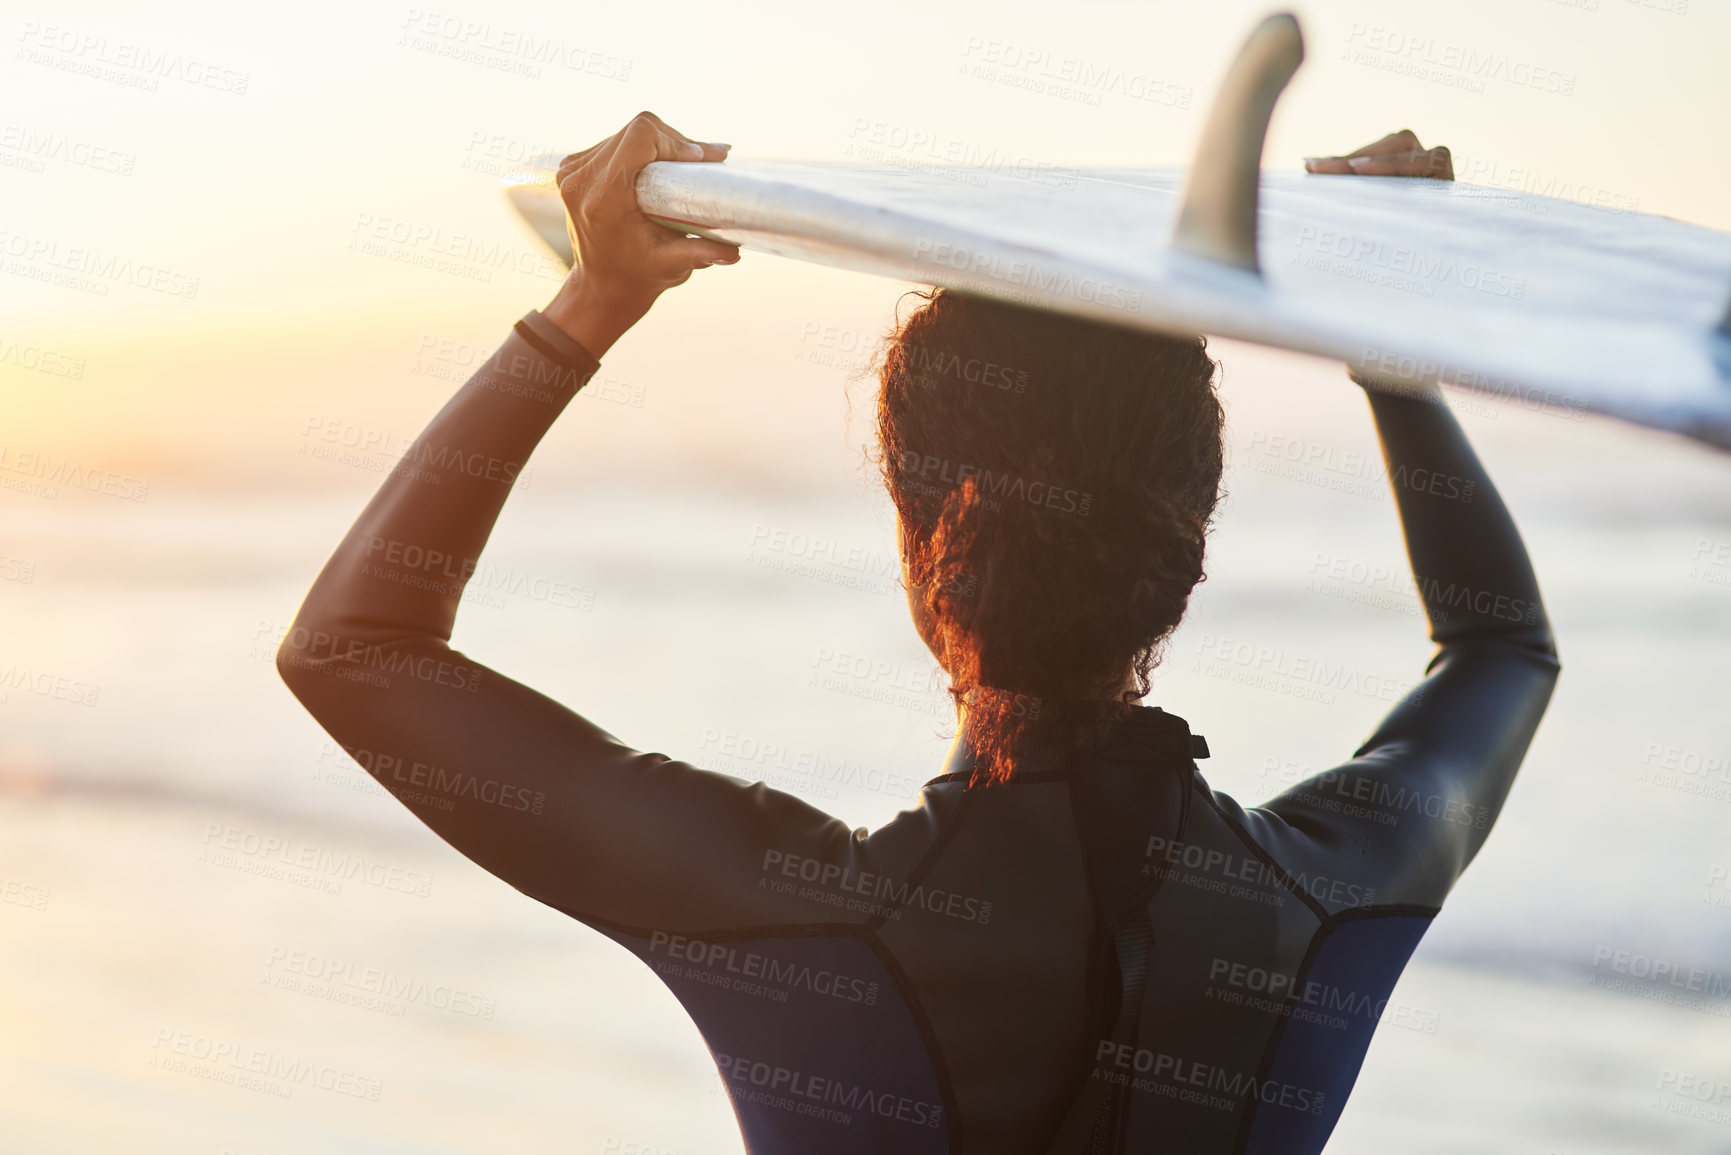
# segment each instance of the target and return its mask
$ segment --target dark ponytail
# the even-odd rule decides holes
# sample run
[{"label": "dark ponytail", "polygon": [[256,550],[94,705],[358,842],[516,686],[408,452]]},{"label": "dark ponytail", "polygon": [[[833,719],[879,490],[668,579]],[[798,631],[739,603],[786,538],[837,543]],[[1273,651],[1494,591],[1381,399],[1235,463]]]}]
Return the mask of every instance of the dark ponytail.
[{"label": "dark ponytail", "polygon": [[1061,756],[1146,693],[1160,645],[1181,620],[1191,590],[1203,577],[1204,545],[1222,470],[1222,414],[1212,386],[1215,366],[1202,339],[1150,335],[937,290],[900,326],[884,352],[879,403],[879,465],[903,524],[911,605],[964,713],[964,738],[976,753],[975,783],[1003,780],[1020,759]]}]

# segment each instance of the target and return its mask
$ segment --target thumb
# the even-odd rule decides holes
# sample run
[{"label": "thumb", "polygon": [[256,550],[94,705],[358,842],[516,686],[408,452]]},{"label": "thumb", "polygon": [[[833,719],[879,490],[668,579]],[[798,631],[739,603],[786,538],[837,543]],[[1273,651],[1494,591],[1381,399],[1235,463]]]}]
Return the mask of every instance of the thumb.
[{"label": "thumb", "polygon": [[686,237],[683,242],[683,253],[692,268],[698,268],[716,264],[736,264],[740,257],[740,250],[737,246],[700,237]]}]

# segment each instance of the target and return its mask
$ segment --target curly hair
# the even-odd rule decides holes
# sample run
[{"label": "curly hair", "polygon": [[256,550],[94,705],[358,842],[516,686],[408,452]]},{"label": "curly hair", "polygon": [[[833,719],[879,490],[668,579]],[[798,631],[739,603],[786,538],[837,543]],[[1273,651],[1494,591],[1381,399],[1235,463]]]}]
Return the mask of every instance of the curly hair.
[{"label": "curly hair", "polygon": [[888,339],[880,367],[877,462],[901,521],[910,605],[962,708],[962,735],[975,754],[974,786],[1005,780],[1018,760],[1073,751],[1148,692],[1161,645],[1179,623],[1193,587],[1203,579],[1204,540],[1218,502],[1223,464],[1223,414],[1213,386],[1216,367],[1202,338],[1157,335],[934,289]]}]

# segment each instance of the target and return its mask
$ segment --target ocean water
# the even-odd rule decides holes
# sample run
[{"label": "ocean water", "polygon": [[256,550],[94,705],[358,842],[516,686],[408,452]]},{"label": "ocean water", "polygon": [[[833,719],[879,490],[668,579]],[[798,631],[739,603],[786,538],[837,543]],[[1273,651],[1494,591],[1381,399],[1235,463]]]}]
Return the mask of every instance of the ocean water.
[{"label": "ocean water", "polygon": [[[741,1144],[700,1038],[652,975],[601,936],[516,893],[443,846],[338,752],[277,682],[270,657],[307,584],[376,481],[376,462],[317,464],[337,485],[246,490],[169,480],[142,502],[9,492],[0,503],[0,722],[0,1152],[738,1152]],[[1731,459],[1657,436],[1462,395],[1456,401],[1532,547],[1563,654],[1564,678],[1506,810],[1401,982],[1329,1152],[1731,1153]],[[795,792],[860,826],[886,821],[938,767],[950,739],[947,700],[905,616],[887,507],[865,479],[804,489],[732,479],[620,480],[551,468],[511,501],[458,625],[457,644],[638,745]],[[1347,389],[1291,395],[1307,365],[1231,347],[1232,465],[1207,580],[1168,650],[1149,701],[1187,718],[1213,749],[1203,773],[1249,805],[1348,754],[1430,656],[1362,405]],[[351,856],[369,869],[340,883],[231,848],[271,844]]]}]

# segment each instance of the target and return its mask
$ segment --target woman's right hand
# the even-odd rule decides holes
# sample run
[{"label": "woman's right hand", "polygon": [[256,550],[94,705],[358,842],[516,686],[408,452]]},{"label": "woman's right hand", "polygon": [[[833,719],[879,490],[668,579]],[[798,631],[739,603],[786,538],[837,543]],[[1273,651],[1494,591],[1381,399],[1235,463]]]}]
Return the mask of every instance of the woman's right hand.
[{"label": "woman's right hand", "polygon": [[588,149],[567,156],[558,168],[557,182],[566,211],[576,262],[565,284],[543,313],[598,358],[622,333],[644,315],[662,291],[685,282],[695,269],[738,262],[738,246],[681,234],[650,221],[638,207],[635,186],[640,171],[652,161],[718,162],[725,159],[729,145],[692,141],[648,112],[641,112],[615,135]]},{"label": "woman's right hand", "polygon": [[1412,130],[1402,129],[1344,156],[1305,158],[1306,171],[1313,173],[1378,176],[1420,177],[1450,181],[1454,179],[1450,150],[1445,145],[1426,150]]}]

